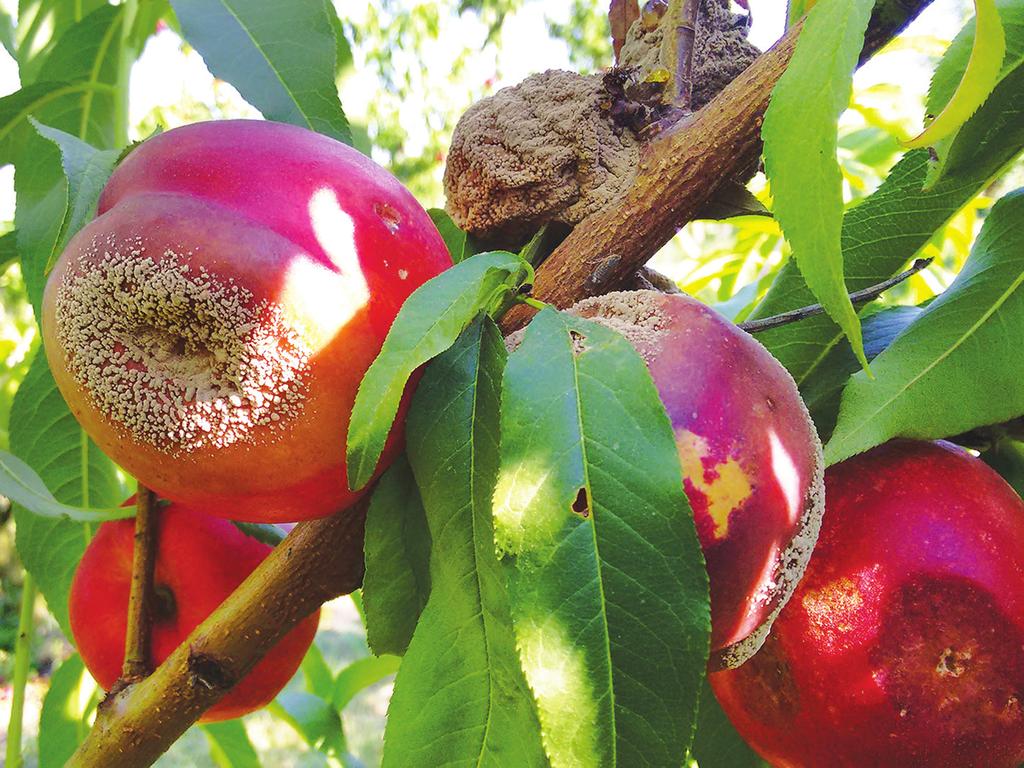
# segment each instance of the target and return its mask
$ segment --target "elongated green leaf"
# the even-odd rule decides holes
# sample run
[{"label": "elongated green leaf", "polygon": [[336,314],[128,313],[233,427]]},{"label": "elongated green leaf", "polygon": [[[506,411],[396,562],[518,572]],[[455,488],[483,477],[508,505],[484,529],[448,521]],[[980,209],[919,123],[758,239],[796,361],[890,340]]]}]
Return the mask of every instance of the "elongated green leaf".
[{"label": "elongated green leaf", "polygon": [[468,234],[460,229],[443,209],[433,208],[427,211],[445,242],[453,263],[457,264],[474,253],[468,242]]},{"label": "elongated green leaf", "polygon": [[348,430],[347,461],[349,484],[354,489],[365,485],[372,475],[395,417],[406,383],[416,369],[450,347],[457,337],[481,311],[497,311],[522,284],[533,279],[532,269],[517,255],[505,252],[492,252],[477,255],[460,263],[418,288],[406,301],[391,327],[380,353],[365,375],[360,385]]},{"label": "elongated green leaf", "polygon": [[88,509],[62,504],[57,501],[31,467],[14,455],[0,450],[0,492],[13,502],[20,505],[33,514],[51,518],[66,518],[82,522],[99,522],[131,516],[131,511],[116,507],[109,509]]},{"label": "elongated green leaf", "polygon": [[244,98],[263,113],[267,119],[299,125],[351,144],[351,134],[339,100],[334,78],[337,53],[335,30],[323,0],[170,0],[186,39],[201,55],[212,73],[235,86]]},{"label": "elongated green leaf", "polygon": [[[1002,133],[991,144],[992,151],[962,174],[951,174],[930,190],[923,189],[928,166],[928,153],[924,150],[915,150],[902,159],[875,193],[847,212],[843,225],[843,245],[848,284],[852,291],[867,288],[895,274],[962,207],[980,192],[1020,151],[1024,143],[1024,133],[1010,120],[1012,109],[1001,116]],[[822,364],[831,349],[843,340],[842,332],[828,317],[818,316],[759,334],[758,339],[790,372],[802,390],[822,371]],[[812,303],[814,298],[796,267],[790,264],[783,268],[763,301],[751,315],[751,319],[762,318]],[[1020,133],[1020,140],[1014,140],[1014,133]]]},{"label": "elongated green leaf", "polygon": [[404,655],[430,592],[429,558],[430,554],[430,534],[420,495],[407,460],[404,455],[397,458],[382,477],[375,488],[367,514],[364,545],[365,569],[362,592],[366,614],[367,643],[376,655]]},{"label": "elongated green leaf", "polygon": [[794,24],[800,19],[814,6],[815,0],[789,0],[788,4],[787,19],[787,29]]},{"label": "elongated green leaf", "polygon": [[14,30],[14,56],[18,62],[21,84],[26,85],[42,79],[39,70],[61,37],[68,28],[81,21],[85,16],[107,4],[104,0],[18,0],[18,22]]},{"label": "elongated green leaf", "polygon": [[1024,334],[1024,217],[1024,188],[1005,197],[992,208],[965,266],[952,285],[875,360],[877,380],[871,381],[856,374],[844,390],[838,421],[824,452],[829,465],[898,436],[928,439],[952,435],[985,425],[1001,422],[1024,414],[1024,358],[1020,347]]},{"label": "elongated green leaf", "polygon": [[456,343],[428,367],[414,398],[407,424],[408,456],[421,491],[432,538],[430,595],[396,679],[385,735],[383,766],[480,766],[528,768],[545,765],[538,722],[518,662],[502,572],[495,554],[490,502],[498,463],[498,433],[501,374],[506,352],[499,332],[488,318],[475,321]]},{"label": "elongated green leaf", "polygon": [[306,690],[323,699],[328,700],[332,697],[334,685],[334,676],[324,657],[323,653],[315,641],[307,651],[300,666],[301,671],[305,682]]},{"label": "elongated green leaf", "polygon": [[[1001,19],[1005,42],[1005,54],[992,92],[971,118],[951,136],[936,143],[934,149],[938,159],[929,169],[927,185],[931,186],[946,175],[969,172],[972,166],[985,160],[985,156],[996,149],[1009,128],[1018,145],[1024,141],[1024,105],[1020,96],[1024,88],[1024,4],[1019,0],[1001,0],[996,6]],[[950,101],[953,93],[964,76],[973,48],[976,23],[972,19],[957,36],[937,67],[929,93],[926,112],[936,114]]]},{"label": "elongated green leaf", "polygon": [[599,765],[626,768],[679,765],[691,742],[700,687],[708,655],[709,618],[707,577],[686,495],[672,429],[643,360],[625,339],[605,327],[545,309],[531,323],[520,346],[509,358],[502,392],[501,469],[495,496],[496,539],[506,567],[518,645],[525,674],[538,703],[545,747],[553,766]]},{"label": "elongated green leaf", "polygon": [[1006,48],[1005,37],[995,0],[975,0],[976,11],[974,44],[964,72],[954,92],[943,108],[919,135],[905,144],[911,148],[927,147],[954,134],[976,111],[991,93],[998,80]]},{"label": "elongated green leaf", "polygon": [[692,757],[697,761],[699,768],[771,768],[741,738],[720,707],[706,679],[702,686],[700,701],[698,722],[692,750]]},{"label": "elongated green leaf", "polygon": [[112,149],[116,136],[116,100],[123,8],[104,5],[65,31],[42,65],[41,74],[47,81],[32,84],[0,100],[0,162],[15,163],[16,215],[17,242],[27,291],[38,318],[45,279],[45,268],[58,242],[68,205],[68,189],[58,149],[34,130],[27,118],[33,117],[41,123],[75,136],[101,149]]},{"label": "elongated green leaf", "polygon": [[275,546],[281,542],[286,536],[285,531],[276,525],[272,524],[255,523],[236,521],[231,521],[234,526],[240,531],[246,535],[270,546]]},{"label": "elongated green leaf", "polygon": [[340,671],[335,681],[330,700],[335,709],[341,712],[356,695],[367,688],[380,682],[398,671],[401,661],[400,657],[391,655],[384,655],[377,657],[364,657],[353,662]]},{"label": "elongated green leaf", "polygon": [[310,746],[326,753],[341,756],[347,753],[347,749],[340,716],[330,703],[314,695],[300,691],[280,694],[269,707],[273,715],[291,725]]},{"label": "elongated green leaf", "polygon": [[43,702],[39,724],[39,768],[63,768],[90,730],[86,717],[98,699],[99,691],[94,681],[87,674],[80,656],[74,654],[60,664],[52,676]]},{"label": "elongated green leaf", "polygon": [[[832,432],[837,418],[842,391],[851,376],[859,370],[860,366],[848,344],[843,340],[831,349],[819,368],[819,375],[809,378],[801,393],[814,422],[820,438],[826,442]],[[923,312],[921,308],[910,306],[894,306],[862,317],[865,352],[869,362],[874,360],[893,340],[901,332]]]},{"label": "elongated green leaf", "polygon": [[68,242],[95,214],[100,195],[119,158],[120,152],[116,150],[99,150],[71,134],[41,124],[33,120],[37,132],[57,146],[61,153],[62,165],[67,183],[68,195],[67,207],[55,246],[44,270],[47,274]]},{"label": "elongated green leaf", "polygon": [[[36,471],[56,498],[61,503],[89,508],[112,508],[121,501],[121,489],[113,465],[85,435],[68,409],[53,380],[41,350],[36,356],[14,399],[10,416],[10,446],[12,452]],[[21,507],[15,507],[17,549],[25,568],[33,575],[53,614],[67,637],[71,637],[67,614],[67,602],[72,577],[90,536],[91,524],[72,521],[65,517],[53,518],[38,516]],[[119,510],[122,516],[132,510]]]},{"label": "elongated green leaf", "polygon": [[762,129],[765,165],[774,198],[774,213],[794,251],[796,262],[807,284],[828,313],[843,330],[866,369],[859,320],[846,292],[841,235],[843,218],[842,179],[837,157],[838,118],[848,105],[852,89],[852,78],[863,43],[874,0],[819,0],[807,16],[792,60],[773,91]]},{"label": "elongated green leaf", "polygon": [[249,738],[242,720],[229,720],[221,722],[210,723],[200,726],[209,743],[211,757],[218,768],[260,768],[261,764],[255,748]]},{"label": "elongated green leaf", "polygon": [[17,236],[16,231],[12,230],[0,236],[0,272],[4,271],[9,264],[17,257]]}]

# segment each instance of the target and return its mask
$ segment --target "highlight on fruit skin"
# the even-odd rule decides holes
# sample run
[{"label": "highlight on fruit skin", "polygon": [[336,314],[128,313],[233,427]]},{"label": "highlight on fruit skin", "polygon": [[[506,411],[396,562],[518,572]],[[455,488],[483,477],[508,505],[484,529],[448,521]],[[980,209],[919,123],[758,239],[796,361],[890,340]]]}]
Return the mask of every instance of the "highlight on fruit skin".
[{"label": "highlight on fruit skin", "polygon": [[[228,521],[181,503],[162,506],[157,515],[157,551],[154,563],[154,600],[150,607],[151,627],[151,661],[154,668],[163,662],[213,610],[217,608],[271,552],[273,548],[245,534]],[[73,578],[69,603],[70,622],[74,641],[88,671],[106,691],[119,679],[123,665],[134,546],[134,520],[127,519],[103,523],[89,544]],[[204,723],[238,717],[269,704],[296,672],[315,635],[319,618],[319,609],[290,630],[229,693],[203,715]]]},{"label": "highlight on fruit skin", "polygon": [[757,651],[777,614],[794,590],[815,545],[824,505],[821,446],[811,420],[790,374],[752,337],[695,299],[648,290],[614,293],[580,301],[570,312],[603,323],[625,335],[646,361],[674,429],[688,497],[707,564],[711,599],[711,669],[738,666]]},{"label": "highlight on fruit skin", "polygon": [[1001,477],[981,461],[952,444],[896,440],[827,469],[827,509],[821,535],[802,583],[778,618],[764,647],[742,667],[710,675],[712,689],[741,736],[773,765],[794,768],[845,767],[914,768],[1018,768],[1024,756],[1024,502]]},{"label": "highlight on fruit skin", "polygon": [[[155,136],[136,148],[113,173],[100,198],[97,217],[71,240],[49,277],[44,296],[42,322],[45,351],[57,385],[85,430],[111,458],[163,497],[199,505],[235,519],[272,522],[322,517],[350,505],[359,495],[348,490],[344,461],[347,424],[358,386],[404,300],[423,283],[451,265],[447,250],[428,214],[392,175],[350,147],[303,128],[261,121],[237,120],[192,124]],[[380,470],[394,457],[400,426],[388,444]]]}]

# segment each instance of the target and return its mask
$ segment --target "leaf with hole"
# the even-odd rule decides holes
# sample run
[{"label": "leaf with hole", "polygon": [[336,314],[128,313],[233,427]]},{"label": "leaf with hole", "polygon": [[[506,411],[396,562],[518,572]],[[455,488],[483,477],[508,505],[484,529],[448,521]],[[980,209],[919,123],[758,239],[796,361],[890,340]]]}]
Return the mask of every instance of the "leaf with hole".
[{"label": "leaf with hole", "polygon": [[528,327],[520,347],[509,357],[502,389],[501,466],[494,501],[496,540],[505,565],[521,663],[538,705],[545,747],[553,766],[678,766],[690,744],[697,712],[697,699],[708,656],[710,627],[707,576],[683,482],[673,431],[644,361],[623,337],[600,325],[545,308]]}]

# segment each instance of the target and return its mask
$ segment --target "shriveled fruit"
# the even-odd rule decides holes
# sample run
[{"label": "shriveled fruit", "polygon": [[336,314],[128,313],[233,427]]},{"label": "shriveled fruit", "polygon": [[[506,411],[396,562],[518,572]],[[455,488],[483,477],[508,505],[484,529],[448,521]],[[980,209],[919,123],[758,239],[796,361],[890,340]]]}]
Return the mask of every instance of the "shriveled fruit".
[{"label": "shriveled fruit", "polygon": [[[394,177],[351,148],[302,128],[260,121],[221,121],[190,125],[156,136],[135,149],[112,175],[100,199],[97,218],[76,235],[56,265],[46,286],[42,321],[46,354],[59,388],[82,425],[107,454],[163,497],[197,504],[235,519],[277,521],[324,517],[358,498],[347,488],[345,435],[356,390],[405,298],[451,263],[444,244],[428,215]],[[382,468],[394,455],[397,437],[384,453]]]},{"label": "shriveled fruit", "polygon": [[707,563],[710,582],[712,630],[712,668],[740,665],[758,649],[774,618],[797,584],[816,541],[823,505],[821,448],[814,428],[791,376],[757,341],[706,306],[688,296],[646,291],[613,293],[579,302],[572,312],[604,323],[624,334],[645,359],[674,428],[688,496]]},{"label": "shriveled fruit", "polygon": [[711,675],[711,684],[726,713],[749,743],[774,765],[801,768],[872,766],[876,768],[1016,768],[1024,759],[1024,503],[998,475],[979,460],[954,445],[897,440],[834,466],[826,472],[828,508],[821,536],[802,583],[776,622],[764,648],[741,668]]},{"label": "shriveled fruit", "polygon": [[[154,574],[154,599],[151,606],[151,660],[156,666],[168,657],[186,638],[272,551],[271,547],[239,531],[232,523],[174,502],[160,509],[158,516],[157,551]],[[89,672],[107,691],[119,678],[123,664],[134,545],[134,523],[131,519],[103,523],[89,544],[75,574],[70,595],[70,621],[75,643]],[[317,631],[319,610],[292,629],[241,681],[202,717],[206,722],[237,717],[268,704],[296,672]]]}]

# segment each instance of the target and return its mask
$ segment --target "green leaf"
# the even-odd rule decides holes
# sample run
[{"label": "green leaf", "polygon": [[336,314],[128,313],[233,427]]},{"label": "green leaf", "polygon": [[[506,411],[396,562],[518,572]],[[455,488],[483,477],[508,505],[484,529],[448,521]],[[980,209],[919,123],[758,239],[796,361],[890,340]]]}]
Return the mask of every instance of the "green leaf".
[{"label": "green leaf", "polygon": [[697,219],[724,220],[735,217],[747,215],[763,216],[772,217],[771,213],[757,197],[743,184],[737,181],[729,180],[722,184],[711,199],[706,202],[697,213]]},{"label": "green leaf", "polygon": [[82,659],[79,655],[74,654],[63,661],[51,677],[40,714],[38,743],[39,747],[39,768],[63,768],[89,732],[88,715],[97,702],[99,691],[94,681],[86,673]]},{"label": "green leaf", "polygon": [[305,692],[290,692],[279,695],[268,708],[272,715],[290,724],[310,746],[323,752],[340,756],[346,753],[347,749],[340,716],[331,704],[316,696]]},{"label": "green leaf", "polygon": [[200,726],[209,743],[211,757],[218,768],[260,768],[261,764],[255,748],[249,739],[243,720],[228,720],[226,721],[204,724]]},{"label": "green leaf", "polygon": [[[40,351],[34,359],[14,399],[10,416],[10,451],[34,469],[60,503],[89,508],[112,508],[122,500],[122,493],[113,464],[86,436],[64,402],[48,369],[45,357]],[[91,534],[91,524],[72,521],[65,517],[42,517],[15,506],[16,544],[21,561],[34,578],[65,635],[71,637],[67,613],[67,603],[72,577]],[[131,510],[120,509],[121,515],[130,514]]]},{"label": "green leaf", "polygon": [[443,209],[431,208],[428,213],[445,242],[454,265],[475,253],[468,239],[468,234],[460,229]]},{"label": "green leaf", "polygon": [[361,382],[349,424],[347,447],[348,484],[354,489],[364,486],[371,478],[394,420],[407,382],[416,369],[450,347],[458,336],[481,311],[498,312],[524,282],[532,282],[533,270],[517,255],[505,252],[491,252],[477,255],[458,264],[418,288],[406,301],[395,320],[378,355]]},{"label": "green leaf", "polygon": [[38,134],[28,120],[30,116],[50,127],[66,132],[102,149],[112,148],[116,139],[117,88],[123,6],[103,6],[66,30],[43,64],[41,74],[47,81],[29,85],[0,100],[0,163],[14,162],[17,205],[15,218],[18,246],[27,293],[38,318],[45,279],[45,267],[55,249],[68,206],[68,192],[58,148]]},{"label": "green leaf", "polygon": [[771,768],[746,743],[739,735],[719,705],[706,679],[702,685],[699,708],[698,723],[691,754],[701,768]]},{"label": "green leaf", "polygon": [[397,672],[401,663],[401,657],[390,655],[384,655],[377,657],[364,657],[353,662],[340,671],[335,681],[333,690],[329,699],[336,710],[343,711],[351,700],[362,691],[369,687],[378,683]]},{"label": "green leaf", "polygon": [[17,235],[16,231],[12,230],[0,236],[0,272],[3,272],[10,263],[17,258]]},{"label": "green leaf", "polygon": [[375,654],[404,655],[430,592],[429,560],[431,544],[430,533],[419,492],[404,453],[384,473],[373,492],[367,514],[364,540],[365,570],[362,592],[366,614],[367,642]]},{"label": "green leaf", "polygon": [[[849,288],[859,290],[874,285],[898,272],[955,213],[979,193],[1019,153],[1024,141],[1024,133],[1011,121],[1001,121],[1004,130],[992,144],[992,151],[962,174],[950,174],[932,189],[923,189],[929,161],[927,150],[916,150],[906,155],[874,193],[846,213],[843,224],[843,248]],[[822,369],[822,365],[830,350],[842,341],[843,333],[828,317],[820,316],[758,334],[758,339],[788,370],[802,390]],[[788,263],[780,272],[765,298],[749,318],[762,318],[813,303],[814,297],[794,265]],[[1013,133],[1021,133],[1019,140],[1012,140]]]},{"label": "green leaf", "polygon": [[68,0],[18,0],[18,22],[14,30],[14,56],[18,63],[21,83],[26,85],[42,79],[39,71],[58,41],[68,28],[81,21],[85,16],[106,5],[105,0],[84,0],[72,2]]},{"label": "green leaf", "polygon": [[975,34],[971,54],[957,87],[942,109],[918,136],[905,143],[908,148],[921,148],[929,146],[956,133],[977,110],[991,93],[998,81],[1006,48],[1005,36],[995,0],[975,0]]},{"label": "green leaf", "polygon": [[245,100],[260,110],[267,119],[298,125],[350,144],[351,134],[339,100],[334,78],[337,53],[335,33],[324,0],[170,0],[186,39],[202,56],[213,75],[234,85]]},{"label": "green leaf", "polygon": [[49,518],[66,518],[82,522],[99,522],[131,516],[131,511],[116,507],[109,509],[88,509],[62,504],[57,501],[31,467],[16,456],[5,451],[0,451],[0,493],[32,513]]},{"label": "green leaf", "polygon": [[300,666],[306,688],[309,692],[325,700],[330,700],[334,686],[334,676],[324,657],[320,648],[314,640],[305,654]]},{"label": "green leaf", "polygon": [[414,398],[407,424],[408,456],[422,494],[431,536],[431,593],[396,678],[385,734],[383,766],[482,766],[527,768],[546,765],[537,720],[518,662],[502,572],[495,554],[490,506],[498,461],[498,432],[501,374],[506,355],[500,333],[488,318],[476,320],[455,344],[428,367]]},{"label": "green leaf", "polygon": [[1019,352],[1024,333],[1024,241],[1024,188],[1002,198],[989,213],[966,264],[953,283],[875,360],[876,378],[873,382],[855,374],[844,390],[838,421],[825,450],[826,463],[831,464],[899,436],[927,439],[949,436],[981,426],[1006,421],[1024,414],[1024,356]]},{"label": "green leaf", "polygon": [[529,325],[521,346],[509,357],[502,393],[501,466],[495,497],[496,540],[506,566],[519,651],[526,677],[538,703],[545,747],[553,766],[678,766],[690,745],[709,648],[708,578],[683,484],[673,430],[643,360],[625,339],[603,326],[545,309]]},{"label": "green leaf", "polygon": [[286,534],[285,531],[276,525],[272,524],[254,523],[238,521],[231,521],[234,526],[244,534],[261,542],[271,546],[275,546],[285,539]]},{"label": "green leaf", "polygon": [[[819,374],[807,380],[801,393],[814,422],[820,438],[826,442],[836,423],[842,391],[851,376],[861,368],[848,343],[842,341],[829,351],[819,368]],[[911,306],[895,306],[862,316],[865,352],[869,362],[874,360],[900,333],[923,312],[922,308]]]},{"label": "green leaf", "polygon": [[54,263],[69,241],[95,215],[99,197],[120,156],[119,150],[99,150],[71,134],[32,121],[38,133],[56,145],[61,153],[62,165],[67,183],[68,195],[67,207],[55,246],[44,271],[48,274]]},{"label": "green leaf", "polygon": [[1008,438],[999,439],[991,448],[981,453],[981,458],[1001,475],[1014,489],[1018,494],[1024,497],[1024,443]]},{"label": "green leaf", "polygon": [[[995,152],[1008,138],[1019,146],[1024,140],[1024,108],[1020,95],[1024,90],[1024,4],[1017,0],[1002,0],[996,4],[1002,21],[1006,50],[994,89],[969,120],[952,136],[937,142],[935,146],[938,162],[931,164],[926,186],[931,186],[946,175],[968,173],[976,164],[986,162],[986,155]],[[958,35],[937,67],[930,89],[926,110],[930,114],[936,114],[950,99],[953,91],[964,76],[973,44],[976,23],[972,19]]]},{"label": "green leaf", "polygon": [[765,166],[774,198],[774,214],[792,247],[799,268],[814,295],[843,330],[865,369],[868,365],[863,350],[859,320],[846,291],[841,236],[843,217],[842,178],[837,158],[838,119],[849,103],[852,89],[852,78],[863,43],[874,0],[819,0],[807,16],[791,61],[775,88],[762,127]]},{"label": "green leaf", "polygon": [[792,26],[798,21],[813,7],[815,0],[789,0],[787,15],[787,29]]}]

